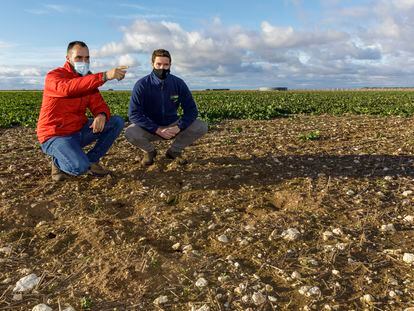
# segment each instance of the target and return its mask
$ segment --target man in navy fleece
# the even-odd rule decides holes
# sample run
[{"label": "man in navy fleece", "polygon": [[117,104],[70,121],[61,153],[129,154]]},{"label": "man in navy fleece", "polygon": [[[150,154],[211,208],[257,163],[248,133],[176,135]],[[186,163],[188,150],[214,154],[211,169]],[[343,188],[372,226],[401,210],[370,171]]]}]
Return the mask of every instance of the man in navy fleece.
[{"label": "man in navy fleece", "polygon": [[[126,130],[125,135],[128,141],[145,152],[141,163],[146,166],[153,165],[157,152],[151,141],[166,140],[175,139],[165,154],[168,159],[174,159],[180,156],[184,148],[188,146],[201,137],[207,132],[208,127],[206,123],[197,119],[198,113],[197,107],[187,86],[183,80],[171,74],[170,75],[171,59],[170,53],[166,50],[162,49],[158,49],[153,52],[152,57],[152,62],[153,72],[137,81],[133,89],[130,102],[128,115],[129,119],[132,123]],[[183,115],[180,119],[176,110],[181,106],[183,110]]]}]

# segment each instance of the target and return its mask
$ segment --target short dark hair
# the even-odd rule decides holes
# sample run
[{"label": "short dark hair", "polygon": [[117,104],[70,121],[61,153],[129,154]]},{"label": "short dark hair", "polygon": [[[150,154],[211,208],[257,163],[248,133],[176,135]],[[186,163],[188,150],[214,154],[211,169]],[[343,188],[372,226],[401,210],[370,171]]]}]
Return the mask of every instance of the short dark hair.
[{"label": "short dark hair", "polygon": [[81,41],[73,41],[69,43],[67,49],[67,55],[71,49],[75,46],[77,45],[79,46],[88,48],[88,47],[85,42]]},{"label": "short dark hair", "polygon": [[164,49],[156,49],[158,50],[154,50],[152,54],[152,63],[154,63],[156,57],[168,57],[171,64],[171,57],[170,52]]}]

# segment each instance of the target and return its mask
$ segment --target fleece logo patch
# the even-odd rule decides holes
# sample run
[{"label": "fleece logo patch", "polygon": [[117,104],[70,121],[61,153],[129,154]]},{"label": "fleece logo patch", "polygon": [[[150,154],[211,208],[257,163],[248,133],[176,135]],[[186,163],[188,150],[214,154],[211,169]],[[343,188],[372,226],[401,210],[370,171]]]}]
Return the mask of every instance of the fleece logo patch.
[{"label": "fleece logo patch", "polygon": [[177,95],[171,95],[170,98],[170,100],[176,104],[178,104],[179,96]]}]

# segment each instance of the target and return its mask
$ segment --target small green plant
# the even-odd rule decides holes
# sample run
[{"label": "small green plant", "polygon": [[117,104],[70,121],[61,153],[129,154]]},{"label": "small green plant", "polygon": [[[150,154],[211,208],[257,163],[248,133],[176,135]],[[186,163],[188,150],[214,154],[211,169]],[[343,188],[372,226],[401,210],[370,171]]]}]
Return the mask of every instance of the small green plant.
[{"label": "small green plant", "polygon": [[81,309],[84,310],[90,310],[93,305],[93,302],[91,298],[89,297],[83,297],[80,302]]},{"label": "small green plant", "polygon": [[321,138],[320,132],[317,129],[316,131],[312,131],[307,133],[303,133],[299,135],[299,139],[303,140],[304,141],[310,141],[317,140]]},{"label": "small green plant", "polygon": [[236,133],[241,133],[243,131],[242,127],[236,127],[232,130]]}]

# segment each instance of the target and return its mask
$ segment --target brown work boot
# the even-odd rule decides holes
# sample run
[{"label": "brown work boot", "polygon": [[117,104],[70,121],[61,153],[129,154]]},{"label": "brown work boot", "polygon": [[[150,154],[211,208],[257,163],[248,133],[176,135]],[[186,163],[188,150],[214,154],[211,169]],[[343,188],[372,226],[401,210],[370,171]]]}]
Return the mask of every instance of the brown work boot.
[{"label": "brown work boot", "polygon": [[68,177],[69,176],[62,171],[55,165],[53,161],[52,160],[51,169],[52,167],[51,174],[52,180],[57,181],[62,181],[67,179]]},{"label": "brown work boot", "polygon": [[145,152],[143,158],[141,162],[143,166],[149,166],[153,164],[157,154],[157,152],[158,151],[154,150],[150,152]]},{"label": "brown work boot", "polygon": [[98,163],[92,163],[89,169],[88,173],[94,176],[100,177],[105,176],[111,174],[111,171],[103,167]]},{"label": "brown work boot", "polygon": [[169,159],[173,160],[181,156],[181,152],[170,150],[172,149],[168,149],[166,152],[165,156]]}]

